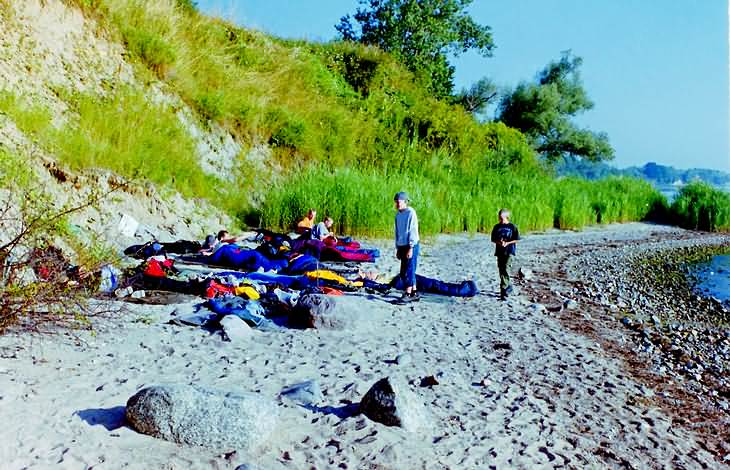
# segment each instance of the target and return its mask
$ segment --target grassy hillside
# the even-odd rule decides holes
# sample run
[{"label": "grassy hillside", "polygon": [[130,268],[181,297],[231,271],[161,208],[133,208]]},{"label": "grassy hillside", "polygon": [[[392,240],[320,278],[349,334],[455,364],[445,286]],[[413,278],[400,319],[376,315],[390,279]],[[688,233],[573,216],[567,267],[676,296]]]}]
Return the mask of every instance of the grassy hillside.
[{"label": "grassy hillside", "polygon": [[[28,98],[5,92],[0,96],[0,110],[11,116],[23,131],[71,167],[106,167],[130,178],[144,178],[189,196],[205,198],[236,215],[275,228],[286,228],[310,206],[333,216],[343,232],[389,234],[392,222],[392,196],[398,189],[411,192],[424,232],[484,230],[492,226],[499,206],[512,207],[515,221],[525,230],[579,227],[588,223],[636,220],[645,217],[654,206],[663,204],[661,196],[646,183],[621,177],[592,183],[574,178],[556,180],[543,169],[522,134],[499,123],[479,123],[459,107],[426,95],[409,72],[380,50],[344,43],[318,44],[281,40],[197,13],[185,0],[67,0],[101,25],[100,32],[122,42],[136,68],[140,89],[111,82],[103,96],[57,90],[75,116],[60,127],[52,124],[47,111],[32,104]],[[272,147],[271,165],[281,169],[279,179],[263,180],[241,154],[231,184],[203,174],[195,160],[194,146],[170,104],[150,102],[148,88],[160,80],[198,113],[201,123],[214,122],[223,126],[248,148],[262,144]],[[249,193],[268,184],[264,201],[253,208]]]}]

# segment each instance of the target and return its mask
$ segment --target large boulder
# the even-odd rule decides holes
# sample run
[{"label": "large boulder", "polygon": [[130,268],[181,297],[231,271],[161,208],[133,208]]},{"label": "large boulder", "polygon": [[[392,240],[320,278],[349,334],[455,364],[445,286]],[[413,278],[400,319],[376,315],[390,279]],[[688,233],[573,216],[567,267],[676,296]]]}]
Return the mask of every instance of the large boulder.
[{"label": "large boulder", "polygon": [[362,398],[359,411],[372,420],[390,426],[399,426],[411,432],[426,427],[425,409],[418,399],[409,389],[405,383],[397,379],[386,377],[375,383]]},{"label": "large boulder", "polygon": [[364,306],[363,300],[356,298],[340,297],[336,298],[321,294],[306,294],[301,296],[291,314],[290,318],[294,326],[308,328],[342,330],[350,327]]},{"label": "large boulder", "polygon": [[150,386],[139,391],[127,401],[126,418],[133,428],[139,432],[181,444],[197,445],[220,450],[229,450],[252,451],[265,442],[274,430],[278,419],[278,410],[275,404],[255,394],[241,394],[207,389],[192,385]]}]

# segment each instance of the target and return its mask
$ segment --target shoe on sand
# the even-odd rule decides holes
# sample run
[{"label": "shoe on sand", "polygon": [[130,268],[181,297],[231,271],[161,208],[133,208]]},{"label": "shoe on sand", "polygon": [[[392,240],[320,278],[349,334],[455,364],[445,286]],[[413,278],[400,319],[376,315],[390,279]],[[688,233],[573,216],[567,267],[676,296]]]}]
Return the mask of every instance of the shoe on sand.
[{"label": "shoe on sand", "polygon": [[413,302],[420,300],[420,294],[417,292],[415,292],[411,294],[405,293],[403,293],[401,297],[394,302],[400,304],[405,304]]}]

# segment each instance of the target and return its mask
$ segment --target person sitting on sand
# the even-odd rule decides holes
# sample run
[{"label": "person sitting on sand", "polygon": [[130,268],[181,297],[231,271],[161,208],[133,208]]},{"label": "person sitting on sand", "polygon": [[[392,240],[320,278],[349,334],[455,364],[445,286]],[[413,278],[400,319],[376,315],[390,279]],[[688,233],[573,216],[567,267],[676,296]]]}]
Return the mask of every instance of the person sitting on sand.
[{"label": "person sitting on sand", "polygon": [[512,287],[509,272],[511,268],[512,256],[516,255],[516,244],[520,239],[518,228],[510,222],[511,213],[507,208],[503,208],[498,211],[499,223],[494,226],[491,235],[491,240],[495,245],[495,251],[500,279],[500,299],[505,300],[512,291]]},{"label": "person sitting on sand", "polygon": [[306,216],[302,220],[298,222],[295,232],[298,234],[303,234],[311,232],[311,231],[314,226],[317,212],[313,209],[309,209]]},{"label": "person sitting on sand", "polygon": [[408,195],[404,192],[399,192],[394,196],[394,201],[397,211],[395,217],[395,232],[396,258],[400,260],[400,276],[404,292],[400,302],[408,302],[418,300],[419,296],[416,290],[416,274],[417,260],[419,253],[419,232],[417,215],[414,209],[408,206]]},{"label": "person sitting on sand", "polygon": [[311,238],[314,240],[318,240],[322,241],[329,237],[334,237],[334,233],[330,230],[333,225],[333,220],[330,216],[326,216],[323,221],[315,225],[312,229],[311,234]]}]

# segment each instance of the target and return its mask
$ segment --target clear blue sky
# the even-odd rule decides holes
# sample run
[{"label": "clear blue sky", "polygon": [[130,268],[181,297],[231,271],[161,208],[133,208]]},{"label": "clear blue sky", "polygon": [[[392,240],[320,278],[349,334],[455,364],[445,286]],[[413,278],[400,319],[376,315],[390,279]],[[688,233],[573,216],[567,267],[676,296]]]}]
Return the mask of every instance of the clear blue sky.
[{"label": "clear blue sky", "polygon": [[[479,23],[491,26],[497,48],[492,59],[470,53],[455,59],[457,88],[463,87],[487,75],[501,85],[513,86],[521,80],[530,80],[551,60],[559,58],[560,52],[569,49],[583,58],[582,78],[596,107],[579,118],[580,124],[608,133],[617,154],[613,164],[620,167],[642,164],[651,161],[681,168],[700,167],[730,171],[728,96],[728,0],[476,0],[471,6],[471,14]],[[199,0],[200,10],[282,37],[326,41],[335,38],[334,26],[344,14],[355,12],[358,0]]]}]

